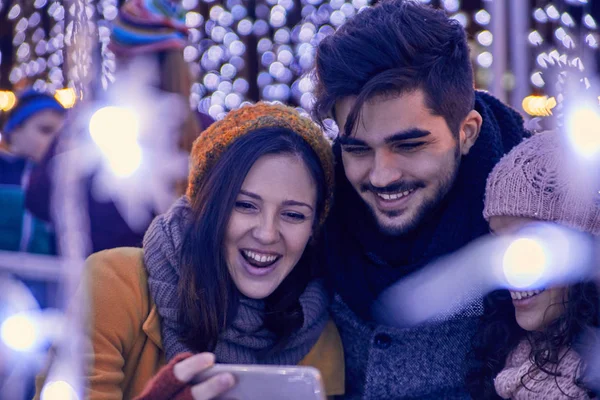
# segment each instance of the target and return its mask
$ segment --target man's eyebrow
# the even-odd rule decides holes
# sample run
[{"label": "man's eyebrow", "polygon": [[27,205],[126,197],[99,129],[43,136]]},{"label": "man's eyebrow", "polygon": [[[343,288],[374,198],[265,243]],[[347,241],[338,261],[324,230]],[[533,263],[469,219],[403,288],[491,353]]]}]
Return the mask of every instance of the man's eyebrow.
[{"label": "man's eyebrow", "polygon": [[391,136],[386,138],[385,141],[388,144],[395,142],[412,139],[416,139],[421,138],[427,136],[431,134],[431,132],[423,129],[414,128],[403,131],[399,132]]}]

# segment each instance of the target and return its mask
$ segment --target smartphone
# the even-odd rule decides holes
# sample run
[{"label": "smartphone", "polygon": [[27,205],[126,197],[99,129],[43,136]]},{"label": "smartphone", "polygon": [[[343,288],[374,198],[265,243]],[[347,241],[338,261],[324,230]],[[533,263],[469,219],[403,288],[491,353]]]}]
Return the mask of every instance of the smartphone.
[{"label": "smartphone", "polygon": [[217,399],[223,400],[253,400],[257,399],[264,400],[325,400],[326,396],[323,386],[320,373],[315,367],[299,366],[238,365],[230,364],[216,364],[211,368],[199,374],[194,378],[193,383],[199,383],[215,375],[225,372],[231,373],[235,377],[236,385]]}]

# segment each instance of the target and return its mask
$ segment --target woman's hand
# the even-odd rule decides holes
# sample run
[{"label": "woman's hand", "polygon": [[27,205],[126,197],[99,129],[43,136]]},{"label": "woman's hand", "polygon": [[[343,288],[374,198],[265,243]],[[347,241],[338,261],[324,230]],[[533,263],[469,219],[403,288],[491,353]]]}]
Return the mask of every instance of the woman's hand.
[{"label": "woman's hand", "polygon": [[193,385],[189,383],[197,374],[213,366],[215,362],[215,356],[211,353],[202,353],[194,355],[190,353],[183,353],[178,355],[159,371],[155,377],[147,384],[144,392],[135,400],[209,400],[215,398],[229,389],[235,384],[233,376],[228,373],[224,373],[216,375],[202,382]]}]

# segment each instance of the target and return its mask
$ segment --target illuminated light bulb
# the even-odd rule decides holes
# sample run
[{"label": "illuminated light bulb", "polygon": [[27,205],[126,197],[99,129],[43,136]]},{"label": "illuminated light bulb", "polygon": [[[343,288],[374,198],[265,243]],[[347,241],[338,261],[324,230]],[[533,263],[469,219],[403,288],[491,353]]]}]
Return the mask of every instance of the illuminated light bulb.
[{"label": "illuminated light bulb", "polygon": [[489,46],[491,45],[493,40],[493,36],[491,32],[489,30],[485,30],[477,34],[477,40],[481,45],[485,46]]},{"label": "illuminated light bulb", "polygon": [[5,112],[10,110],[15,106],[16,102],[16,97],[13,92],[9,91],[0,91],[0,110]]},{"label": "illuminated light bulb", "polygon": [[41,395],[41,400],[78,400],[78,397],[73,388],[70,384],[64,381],[54,381],[46,384],[43,389]]},{"label": "illuminated light bulb", "polygon": [[544,23],[548,21],[548,17],[546,13],[543,9],[539,8],[535,10],[533,14],[535,20],[541,23]]},{"label": "illuminated light bulb", "polygon": [[594,158],[600,156],[600,113],[597,106],[593,107],[584,107],[573,110],[568,114],[567,123],[567,136],[572,147],[577,153],[586,159]]},{"label": "illuminated light bulb", "polygon": [[7,318],[2,324],[0,330],[0,334],[5,344],[14,350],[21,351],[31,351],[38,342],[37,326],[31,317],[24,314],[17,314]]},{"label": "illuminated light bulb", "polygon": [[564,39],[567,34],[565,30],[561,27],[559,27],[555,32],[555,36],[558,40],[562,41]]},{"label": "illuminated light bulb", "polygon": [[443,6],[446,11],[449,12],[453,13],[457,11],[460,7],[460,2],[457,0],[443,0]]},{"label": "illuminated light bulb", "polygon": [[543,43],[543,39],[539,32],[534,30],[528,35],[528,39],[531,44],[534,45],[540,45]]},{"label": "illuminated light bulb", "polygon": [[479,10],[475,15],[475,19],[477,23],[483,26],[487,25],[490,23],[491,19],[491,15],[485,10]]},{"label": "illuminated light bulb", "polygon": [[548,258],[545,249],[537,240],[530,238],[518,238],[511,243],[504,254],[502,263],[504,274],[509,284],[515,288],[526,288],[532,286],[542,278],[548,264]]},{"label": "illuminated light bulb", "polygon": [[477,60],[478,64],[484,68],[487,68],[491,66],[493,62],[493,57],[491,53],[486,51],[481,53],[477,56]]},{"label": "illuminated light bulb", "polygon": [[552,115],[552,109],[556,107],[557,103],[555,98],[553,97],[548,98],[547,96],[536,96],[532,95],[524,98],[522,102],[522,107],[525,112],[530,115],[535,116],[548,116]]},{"label": "illuminated light bulb", "polygon": [[67,108],[71,108],[75,105],[77,98],[76,91],[72,88],[66,88],[62,89],[56,90],[54,98],[64,107]]},{"label": "illuminated light bulb", "polygon": [[585,26],[590,29],[596,29],[597,27],[596,23],[594,19],[591,15],[588,14],[587,13],[583,19],[583,21]]},{"label": "illuminated light bulb", "polygon": [[572,18],[569,13],[564,12],[561,16],[561,22],[568,27],[574,27],[575,25],[575,24]]},{"label": "illuminated light bulb", "polygon": [[560,15],[558,11],[554,5],[549,5],[546,9],[546,13],[549,18],[554,20],[558,20],[560,17]]},{"label": "illuminated light bulb", "polygon": [[541,72],[536,72],[531,75],[531,82],[536,86],[542,88],[545,84],[544,80],[543,80]]},{"label": "illuminated light bulb", "polygon": [[111,106],[107,106],[95,112],[90,119],[89,128],[92,138],[103,153],[108,162],[108,164],[115,175],[119,177],[127,177],[133,174],[141,164],[142,158],[142,152],[137,142],[139,127],[139,121],[138,116],[131,110],[126,108]]}]

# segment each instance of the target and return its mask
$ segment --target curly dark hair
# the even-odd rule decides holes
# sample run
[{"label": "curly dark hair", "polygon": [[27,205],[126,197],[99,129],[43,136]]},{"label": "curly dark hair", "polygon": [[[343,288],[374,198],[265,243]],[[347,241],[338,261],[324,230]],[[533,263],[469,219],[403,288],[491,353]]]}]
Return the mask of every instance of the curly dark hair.
[{"label": "curly dark hair", "polygon": [[449,128],[457,136],[460,124],[474,107],[475,95],[473,83],[473,74],[465,30],[457,21],[447,16],[444,11],[425,5],[413,0],[384,0],[358,14],[340,27],[337,31],[320,42],[316,51],[315,68],[316,85],[313,117],[321,123],[333,113],[336,102],[348,96],[357,96],[357,100],[349,116],[345,127],[339,127],[342,134],[350,134],[360,117],[360,110],[365,103],[381,95],[401,95],[420,89],[425,95],[427,107],[436,115],[444,117]]},{"label": "curly dark hair", "polygon": [[[523,386],[527,387],[524,381],[527,375],[531,376],[540,370],[552,377],[558,377],[557,366],[564,355],[564,350],[574,349],[581,354],[585,353],[585,348],[580,348],[578,341],[590,327],[599,327],[599,297],[597,285],[591,282],[584,282],[569,286],[564,304],[564,311],[560,317],[550,323],[543,332],[529,332],[521,328],[517,323],[511,297],[507,290],[501,290],[490,293],[484,300],[484,313],[480,321],[478,330],[474,338],[470,367],[466,377],[466,385],[472,397],[476,399],[501,399],[496,393],[493,379],[503,370],[507,358],[523,338],[527,338],[531,345],[530,359],[534,365],[522,379]],[[575,378],[577,386],[590,391],[580,376]],[[579,370],[581,375],[585,366],[580,363]]]}]

